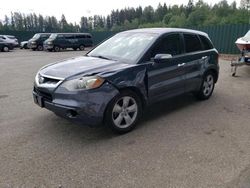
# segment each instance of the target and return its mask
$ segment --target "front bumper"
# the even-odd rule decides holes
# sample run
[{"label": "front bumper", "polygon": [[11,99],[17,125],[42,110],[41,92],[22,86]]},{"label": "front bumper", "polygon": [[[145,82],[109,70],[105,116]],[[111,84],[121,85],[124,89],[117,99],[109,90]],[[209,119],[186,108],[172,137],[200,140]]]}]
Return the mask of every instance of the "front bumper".
[{"label": "front bumper", "polygon": [[54,45],[53,44],[49,45],[48,44],[44,44],[43,47],[45,50],[50,50],[54,48]]},{"label": "front bumper", "polygon": [[37,48],[37,44],[35,44],[29,43],[28,46],[28,48],[32,49],[36,49]]},{"label": "front bumper", "polygon": [[33,94],[34,102],[40,106],[40,107],[45,108],[64,118],[69,119],[73,121],[88,125],[97,125],[102,123],[105,110],[110,101],[120,92],[117,89],[108,83],[104,83],[100,88],[85,91],[71,92],[66,91],[60,87],[53,92],[51,92],[44,88],[40,88],[34,87]]},{"label": "front bumper", "polygon": [[19,47],[19,43],[17,42],[15,42],[14,45],[14,47]]}]

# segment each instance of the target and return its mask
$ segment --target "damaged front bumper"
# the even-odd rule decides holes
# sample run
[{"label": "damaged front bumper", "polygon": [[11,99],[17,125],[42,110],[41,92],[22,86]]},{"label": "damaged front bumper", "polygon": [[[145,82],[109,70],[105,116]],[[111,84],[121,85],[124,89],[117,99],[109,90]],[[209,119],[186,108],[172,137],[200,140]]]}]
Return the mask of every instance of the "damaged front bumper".
[{"label": "damaged front bumper", "polygon": [[49,110],[60,116],[83,124],[90,125],[97,125],[102,123],[104,115],[106,108],[109,103],[119,92],[116,88],[107,82],[100,87],[96,89],[86,90],[81,90],[73,92],[67,91],[66,89],[59,87],[54,91],[52,91],[46,88],[41,88],[34,86],[33,93],[33,98],[35,103],[41,107]]}]

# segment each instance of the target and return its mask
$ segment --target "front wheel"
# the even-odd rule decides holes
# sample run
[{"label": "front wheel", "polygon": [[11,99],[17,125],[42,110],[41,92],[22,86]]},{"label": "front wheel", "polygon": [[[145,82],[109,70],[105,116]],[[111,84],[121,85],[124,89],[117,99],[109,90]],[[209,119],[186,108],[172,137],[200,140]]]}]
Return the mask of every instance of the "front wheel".
[{"label": "front wheel", "polygon": [[60,47],[59,46],[55,46],[54,49],[55,52],[59,52],[60,51]]},{"label": "front wheel", "polygon": [[3,49],[4,52],[9,52],[9,47],[8,46],[4,46]]},{"label": "front wheel", "polygon": [[43,46],[41,45],[40,44],[37,48],[38,51],[43,51]]},{"label": "front wheel", "polygon": [[136,124],[140,117],[142,113],[142,105],[141,100],[134,92],[130,91],[123,91],[117,96],[113,99],[107,108],[106,114],[105,117],[105,121],[104,123],[109,126],[112,130],[120,134],[129,132],[135,128]]},{"label": "front wheel", "polygon": [[199,91],[195,94],[197,98],[201,100],[205,100],[209,98],[212,94],[214,89],[215,83],[215,77],[213,73],[212,72],[208,72],[204,75],[203,80]]}]

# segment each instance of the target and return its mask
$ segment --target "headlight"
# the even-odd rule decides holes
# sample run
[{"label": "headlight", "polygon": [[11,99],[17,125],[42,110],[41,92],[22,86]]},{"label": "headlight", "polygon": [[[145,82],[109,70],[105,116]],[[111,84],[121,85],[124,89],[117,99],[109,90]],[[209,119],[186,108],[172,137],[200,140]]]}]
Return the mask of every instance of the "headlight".
[{"label": "headlight", "polygon": [[104,79],[97,76],[92,76],[88,77],[83,77],[79,79],[77,79],[66,81],[60,86],[63,87],[69,91],[84,90],[92,89],[100,87],[103,84],[104,80]]},{"label": "headlight", "polygon": [[51,41],[46,43],[49,45],[52,45],[53,43]]},{"label": "headlight", "polygon": [[34,41],[32,42],[30,43],[32,44],[36,44],[36,42]]}]

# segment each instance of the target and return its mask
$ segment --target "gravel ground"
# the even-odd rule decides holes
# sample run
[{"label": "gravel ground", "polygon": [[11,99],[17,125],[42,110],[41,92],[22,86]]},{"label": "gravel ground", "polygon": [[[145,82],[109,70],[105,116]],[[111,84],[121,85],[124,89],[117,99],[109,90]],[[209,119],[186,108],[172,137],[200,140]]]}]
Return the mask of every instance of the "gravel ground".
[{"label": "gravel ground", "polygon": [[202,102],[197,101],[192,95],[186,95],[151,106],[146,112],[142,120],[134,131],[125,135],[116,135],[104,127],[91,128],[72,123],[56,116],[52,113],[35,105],[31,96],[34,77],[39,68],[49,63],[71,57],[78,56],[85,52],[71,51],[57,53],[37,52],[26,50],[17,50],[7,53],[0,53],[0,187],[114,187],[140,187],[201,188],[205,187],[250,188],[250,67],[241,67],[236,78],[231,77],[229,62],[221,60],[220,64],[221,68],[220,77],[213,96],[209,100]]}]

